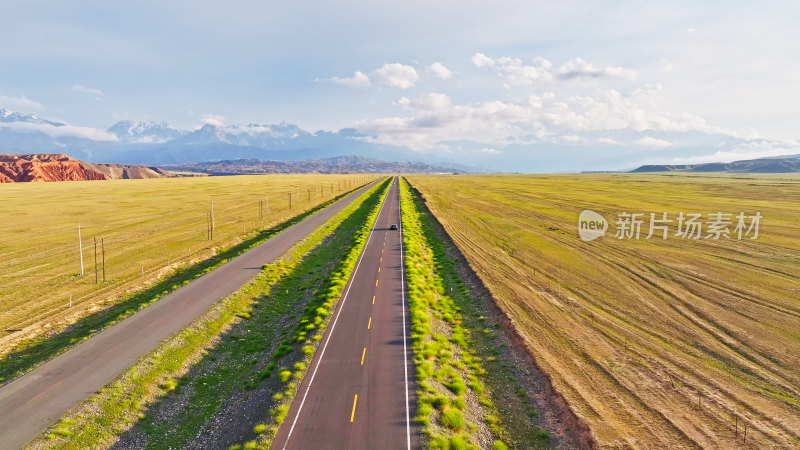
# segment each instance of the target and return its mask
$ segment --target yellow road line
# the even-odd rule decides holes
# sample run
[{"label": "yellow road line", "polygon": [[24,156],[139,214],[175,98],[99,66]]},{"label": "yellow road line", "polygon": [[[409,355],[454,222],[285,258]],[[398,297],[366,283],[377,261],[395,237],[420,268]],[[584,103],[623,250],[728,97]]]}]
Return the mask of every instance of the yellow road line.
[{"label": "yellow road line", "polygon": [[366,349],[366,347],[364,347],[362,353],[361,364],[363,367],[365,357]]},{"label": "yellow road line", "polygon": [[380,262],[382,262],[382,257],[381,255],[379,263]]},{"label": "yellow road line", "polygon": [[371,315],[369,318],[367,329],[369,330],[371,327]]},{"label": "yellow road line", "polygon": [[62,384],[63,380],[60,380],[55,383],[35,396],[25,401],[24,403],[28,403],[33,401],[37,399],[53,389]]},{"label": "yellow road line", "polygon": [[375,298],[377,297],[373,296],[372,303],[374,306],[375,302]]},{"label": "yellow road line", "polygon": [[354,416],[357,402],[357,394],[355,394],[352,410],[350,420],[351,424],[354,420]]},{"label": "yellow road line", "polygon": [[376,285],[375,285],[377,288],[379,280],[376,280]]},{"label": "yellow road line", "polygon": [[381,268],[379,265],[378,271],[380,274]]}]

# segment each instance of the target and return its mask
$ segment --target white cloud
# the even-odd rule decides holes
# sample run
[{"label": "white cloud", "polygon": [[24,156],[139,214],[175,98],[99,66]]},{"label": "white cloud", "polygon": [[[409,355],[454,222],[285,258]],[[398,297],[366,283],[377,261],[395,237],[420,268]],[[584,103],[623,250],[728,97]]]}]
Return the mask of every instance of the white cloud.
[{"label": "white cloud", "polygon": [[429,68],[430,72],[439,78],[446,80],[453,77],[454,73],[440,62],[435,62]]},{"label": "white cloud", "polygon": [[667,58],[661,58],[658,63],[659,68],[664,72],[667,73],[671,72],[675,69],[671,60]]},{"label": "white cloud", "polygon": [[129,142],[137,144],[162,144],[168,142],[172,140],[172,138],[168,138],[155,136],[151,135],[146,135],[130,140]]},{"label": "white cloud", "polygon": [[501,151],[494,148],[489,147],[485,147],[478,151],[482,152],[480,153],[494,154],[498,154],[502,153]]},{"label": "white cloud", "polygon": [[601,137],[597,139],[597,143],[603,144],[616,145],[622,145],[622,142],[606,137]]},{"label": "white cloud", "polygon": [[18,97],[11,97],[0,95],[0,107],[6,107],[23,111],[36,110],[40,110],[44,109],[43,105],[35,101],[28,99],[25,95],[21,95]]},{"label": "white cloud", "polygon": [[405,89],[413,87],[419,79],[419,77],[415,69],[411,66],[398,63],[387,63],[372,73],[372,76],[376,78],[383,85]]},{"label": "white cloud", "polygon": [[226,120],[225,116],[214,114],[206,113],[201,116],[201,123],[205,125],[212,125],[216,126],[221,127],[225,126]]},{"label": "white cloud", "polygon": [[41,123],[25,122],[12,122],[6,123],[0,122],[0,128],[7,128],[15,131],[32,133],[36,132],[40,132],[54,138],[65,137],[73,137],[101,141],[118,141],[117,136],[104,130],[88,127],[84,127],[68,125],[55,126]]},{"label": "white cloud", "polygon": [[575,58],[562,65],[556,72],[559,79],[566,80],[596,79],[601,78],[614,78],[633,79],[637,76],[635,71],[621,67],[599,67],[592,63],[586,61],[580,58]]},{"label": "white cloud", "polygon": [[489,67],[494,68],[497,74],[512,85],[529,85],[541,82],[550,81],[554,78],[551,72],[552,63],[546,59],[542,58],[535,58],[532,64],[525,64],[521,59],[517,58],[503,57],[494,59],[480,53],[476,53],[472,58],[472,62],[478,68]]},{"label": "white cloud", "polygon": [[476,53],[471,59],[474,65],[479,68],[486,67],[494,67],[494,60],[481,53]]},{"label": "white cloud", "polygon": [[504,78],[509,86],[515,85],[520,86],[531,85],[558,80],[589,80],[605,78],[626,79],[634,79],[637,74],[634,70],[616,66],[603,67],[579,58],[569,60],[557,69],[553,70],[553,64],[547,59],[540,57],[535,58],[529,63],[525,63],[522,59],[509,57],[491,58],[481,53],[477,53],[471,58],[474,65],[479,68],[487,67],[494,68],[498,76]]},{"label": "white cloud", "polygon": [[[725,130],[710,126],[701,118],[687,113],[676,113],[668,111],[659,85],[647,85],[626,93],[615,90],[597,90],[589,95],[563,97],[551,92],[508,100],[496,100],[455,105],[449,96],[441,93],[431,93],[413,98],[403,97],[394,103],[410,111],[408,117],[395,117],[361,121],[356,124],[357,128],[380,142],[404,145],[417,149],[429,148],[441,141],[466,139],[489,144],[500,140],[534,135],[540,137],[553,135],[554,142],[588,143],[582,133],[608,130],[631,129],[641,132],[647,130],[674,132],[696,131],[731,134]],[[673,143],[650,137],[639,140],[635,145],[651,148],[666,148]],[[625,144],[602,137],[595,142],[607,144]]]},{"label": "white cloud", "polygon": [[413,66],[397,63],[388,63],[369,73],[365,73],[357,70],[352,77],[333,77],[328,80],[334,83],[355,89],[358,88],[368,88],[374,85],[380,85],[405,89],[413,87],[420,78]]},{"label": "white cloud", "polygon": [[98,100],[102,100],[104,94],[101,90],[97,89],[89,88],[79,85],[74,85],[71,89],[76,92],[79,92],[85,94],[94,96]]},{"label": "white cloud", "polygon": [[665,148],[674,144],[668,141],[656,138],[650,136],[646,136],[635,141],[635,144],[644,147],[661,149],[659,148]]},{"label": "white cloud", "polygon": [[371,83],[369,77],[361,71],[356,71],[352,77],[343,77],[345,78],[334,77],[329,80],[334,83],[352,88],[367,88],[371,86]]},{"label": "white cloud", "polygon": [[396,103],[407,108],[425,111],[433,111],[442,110],[448,108],[452,105],[451,100],[447,95],[439,93],[429,93],[414,99],[410,99],[406,97],[403,97]]},{"label": "white cloud", "polygon": [[576,135],[566,135],[560,137],[562,142],[569,143],[585,143],[586,139],[580,136]]}]

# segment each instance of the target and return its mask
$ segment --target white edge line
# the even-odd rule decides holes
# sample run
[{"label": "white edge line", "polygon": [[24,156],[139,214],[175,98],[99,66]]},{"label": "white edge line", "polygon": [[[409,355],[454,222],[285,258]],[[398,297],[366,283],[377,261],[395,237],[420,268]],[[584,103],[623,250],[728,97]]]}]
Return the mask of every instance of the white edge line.
[{"label": "white edge line", "polygon": [[398,211],[400,227],[400,237],[401,265],[400,264],[401,280],[402,310],[403,320],[403,339],[404,361],[405,392],[406,412],[407,438],[407,449],[411,450],[410,421],[409,399],[408,382],[408,359],[406,329],[405,295],[404,286],[404,272],[405,268],[404,257],[404,249],[402,215],[401,203],[402,199],[399,192],[400,184],[400,179],[398,176]]},{"label": "white edge line", "polygon": [[357,273],[366,250],[375,228],[386,200],[385,198],[380,207],[372,226],[367,240],[362,249],[356,266],[348,281],[348,287],[341,299],[336,316],[328,331],[328,335],[323,346],[310,380],[292,424],[287,436],[286,442],[282,448],[285,449],[293,432],[313,382],[322,359],[346,300],[352,285],[352,281],[355,277]]}]

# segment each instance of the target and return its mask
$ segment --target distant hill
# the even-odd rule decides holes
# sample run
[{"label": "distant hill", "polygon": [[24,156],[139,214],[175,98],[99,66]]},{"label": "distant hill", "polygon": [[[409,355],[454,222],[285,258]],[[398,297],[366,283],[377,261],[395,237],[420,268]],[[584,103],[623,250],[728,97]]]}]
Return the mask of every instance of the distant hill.
[{"label": "distant hill", "polygon": [[21,182],[85,181],[90,180],[125,179],[157,178],[173,176],[169,173],[161,169],[142,166],[130,166],[115,164],[98,164],[88,163],[75,159],[63,154],[30,154],[22,155],[0,154],[0,183]]},{"label": "distant hill", "polygon": [[636,173],[659,172],[682,172],[705,173],[721,172],[738,173],[789,173],[800,172],[800,155],[789,155],[789,156],[765,158],[750,160],[735,161],[730,163],[710,163],[690,165],[644,165],[631,171]]},{"label": "distant hill", "polygon": [[200,163],[163,166],[171,170],[207,173],[213,175],[250,174],[299,173],[389,173],[408,174],[413,173],[420,174],[465,172],[461,170],[436,166],[419,162],[394,162],[357,156],[339,156],[329,158],[294,161],[284,161],[249,159],[242,159]]}]

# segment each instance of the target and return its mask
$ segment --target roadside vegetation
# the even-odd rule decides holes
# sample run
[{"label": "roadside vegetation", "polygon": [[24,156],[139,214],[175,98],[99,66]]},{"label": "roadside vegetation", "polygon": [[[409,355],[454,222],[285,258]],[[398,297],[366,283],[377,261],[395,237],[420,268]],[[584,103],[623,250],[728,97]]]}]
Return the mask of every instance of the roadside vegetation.
[{"label": "roadside vegetation", "polygon": [[264,272],[254,281],[213,307],[190,326],[170,338],[128,370],[118,379],[69,413],[34,444],[34,448],[87,448],[106,447],[118,440],[121,447],[176,448],[190,442],[200,447],[226,447],[242,440],[249,446],[268,443],[279,425],[313,354],[329,315],[353,267],[354,256],[358,254],[388,186],[387,180],[354,202],[297,245],[282,259],[264,267]]},{"label": "roadside vegetation", "polygon": [[549,444],[549,433],[536,425],[537,413],[526,391],[512,374],[499,349],[504,344],[498,339],[496,323],[492,323],[483,315],[481,303],[473,297],[456,270],[455,261],[447,255],[445,245],[438,237],[431,219],[420,199],[402,179],[400,189],[409,307],[412,325],[411,338],[415,361],[418,405],[415,420],[422,428],[424,446],[431,449],[506,448],[546,448]]},{"label": "roadside vegetation", "polygon": [[[271,421],[253,424],[253,432],[257,434],[257,439],[230,446],[231,450],[242,448],[269,448],[298,391],[299,382],[303,380],[322,339],[324,332],[350,278],[366,243],[392,182],[390,177],[378,187],[371,200],[364,205],[363,212],[369,212],[365,217],[358,214],[356,223],[360,223],[359,229],[354,233],[337,233],[336,238],[342,244],[337,254],[334,249],[321,261],[326,261],[331,270],[322,274],[319,280],[324,280],[317,289],[311,292],[310,301],[304,306],[298,322],[293,324],[293,332],[290,338],[283,341],[273,355],[273,360],[267,369],[278,373],[279,390],[271,395],[272,404],[269,413]],[[304,283],[297,288],[308,289],[308,285]]]},{"label": "roadside vegetation", "polygon": [[[31,344],[19,342],[45,334],[51,335],[84,317],[123,301],[147,285],[152,285],[169,277],[177,269],[190,266],[255,237],[263,230],[276,226],[325,203],[375,177],[344,175],[265,175],[259,176],[217,177],[44,183],[10,183],[0,185],[0,196],[3,200],[4,229],[0,239],[0,356]],[[213,240],[208,234],[208,215],[213,207],[214,213]],[[82,277],[78,235],[80,225],[84,273]],[[294,200],[289,208],[289,194]]]},{"label": "roadside vegetation", "polygon": [[[318,203],[312,203],[303,211],[299,206],[293,210],[279,211],[280,205],[273,206],[270,222],[278,220],[284,221],[266,229],[246,228],[246,233],[242,235],[236,234],[236,227],[216,232],[222,236],[204,244],[208,246],[207,251],[193,254],[190,260],[184,253],[183,265],[174,264],[159,271],[158,278],[145,287],[145,279],[117,280],[106,286],[101,284],[91,296],[96,300],[105,299],[100,303],[82,311],[86,316],[69,318],[75,322],[68,326],[56,316],[61,307],[53,309],[48,328],[33,337],[13,343],[4,355],[0,350],[0,384],[10,381],[92,336],[106,327],[114,324],[183,285],[217,267],[330,204],[348,193],[343,192]],[[28,293],[14,290],[14,286],[6,286],[0,290],[5,290],[11,296],[1,301],[0,316],[10,313]],[[158,221],[171,215],[159,215],[159,219],[147,215],[145,219],[139,217],[140,223],[135,223],[136,215],[130,214],[118,225],[126,229],[130,227],[158,227],[164,225]],[[150,239],[143,239],[125,251],[145,259],[150,254],[164,251],[155,245],[149,246]],[[238,177],[225,177],[225,181],[194,187],[208,189],[224,186],[223,193],[230,189],[244,188],[249,183],[238,181]],[[126,192],[134,196],[146,194],[165,200],[146,188],[125,186],[111,196],[121,196]],[[176,207],[179,197],[184,199],[191,194],[184,191],[185,186],[172,193],[167,205]],[[168,179],[164,180],[118,180],[122,182],[180,182],[193,179]],[[115,293],[108,291],[110,285],[131,291],[119,297],[114,297]],[[46,304],[49,296],[60,289],[54,285],[53,290],[39,286],[45,294],[41,297]],[[154,236],[169,236],[171,232],[168,228],[161,233],[150,229]],[[73,287],[86,284],[87,280],[76,280],[69,284]],[[258,177],[249,177],[251,183],[263,184],[264,178],[259,182]],[[234,243],[231,247],[216,247],[222,242]],[[247,227],[262,226],[266,224],[252,222]],[[5,255],[6,250],[0,242],[0,251]],[[158,190],[167,190],[168,186],[159,185]],[[99,187],[95,187],[93,193],[98,193]],[[137,210],[141,216],[145,209]],[[31,202],[40,201],[32,197]],[[77,299],[74,305],[79,308]],[[77,255],[77,238],[75,244]]]},{"label": "roadside vegetation", "polygon": [[[582,175],[407,176],[496,301],[538,365],[579,418],[587,424],[600,447],[797,448],[800,444],[800,213],[800,177],[789,175],[586,174]],[[669,238],[645,240],[651,212],[659,218],[664,211],[673,220],[682,212],[706,215],[717,212],[763,216],[758,239],[680,239],[676,221],[668,225]],[[606,236],[584,243],[578,235],[578,215],[587,208],[598,213],[611,223]],[[618,213],[645,213],[641,240],[614,238]]]}]

